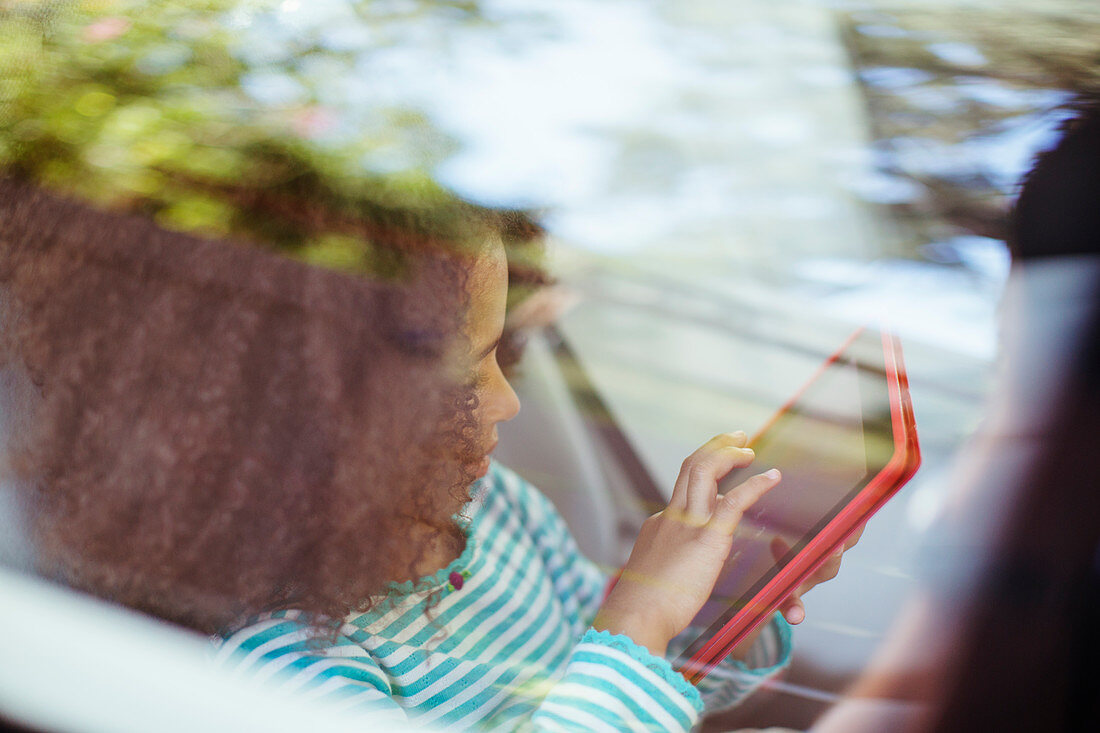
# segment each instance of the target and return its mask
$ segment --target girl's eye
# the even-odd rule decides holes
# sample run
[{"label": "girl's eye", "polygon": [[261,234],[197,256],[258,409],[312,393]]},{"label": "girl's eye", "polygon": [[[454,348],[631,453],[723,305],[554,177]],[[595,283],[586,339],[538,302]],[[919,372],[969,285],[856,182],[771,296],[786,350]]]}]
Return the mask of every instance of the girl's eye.
[{"label": "girl's eye", "polygon": [[466,384],[466,388],[472,390],[477,390],[486,385],[489,379],[487,374],[483,371],[479,371],[470,377]]},{"label": "girl's eye", "polygon": [[[467,389],[476,390],[486,385],[490,380],[490,372],[486,369],[479,365],[478,369],[470,375],[465,386]],[[497,351],[494,349],[485,359],[491,359],[494,366],[497,364]]]}]

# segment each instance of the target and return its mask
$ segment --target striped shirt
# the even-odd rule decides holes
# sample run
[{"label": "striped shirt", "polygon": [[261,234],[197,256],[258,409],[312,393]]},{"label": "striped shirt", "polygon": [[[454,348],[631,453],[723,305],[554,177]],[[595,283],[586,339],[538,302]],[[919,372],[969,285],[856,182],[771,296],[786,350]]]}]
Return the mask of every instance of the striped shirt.
[{"label": "striped shirt", "polygon": [[566,730],[690,730],[705,706],[734,704],[789,660],[789,628],[779,620],[770,625],[750,655],[751,670],[739,662],[726,663],[695,689],[665,659],[654,656],[627,637],[590,629],[608,580],[607,574],[581,555],[565,523],[549,501],[519,476],[494,462],[463,516],[468,545],[459,557],[431,577],[397,585],[368,612],[346,617],[337,634],[318,632],[304,612],[284,611],[265,614],[219,643],[218,661],[288,690],[358,710],[382,720],[459,728]]}]

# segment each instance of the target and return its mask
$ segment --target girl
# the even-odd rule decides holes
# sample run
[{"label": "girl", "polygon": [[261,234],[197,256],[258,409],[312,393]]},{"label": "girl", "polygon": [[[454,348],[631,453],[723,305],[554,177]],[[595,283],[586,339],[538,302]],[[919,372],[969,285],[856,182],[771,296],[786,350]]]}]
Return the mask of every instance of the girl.
[{"label": "girl", "polygon": [[[6,182],[0,195],[9,207],[0,275],[7,289],[4,351],[21,358],[38,402],[11,463],[32,492],[27,502],[40,571],[85,590],[220,637],[220,662],[290,690],[362,710],[366,718],[465,727],[688,730],[697,722],[704,700],[664,659],[709,594],[743,510],[780,480],[776,471],[763,472],[721,497],[715,491],[722,475],[753,460],[743,433],[716,436],[685,460],[667,509],[647,520],[619,581],[605,597],[608,576],[583,558],[557,512],[532,486],[490,459],[500,425],[520,407],[496,360],[504,328],[507,267],[502,246],[485,231],[471,233],[484,244],[462,252],[427,248],[405,252],[400,282],[359,281],[255,252],[157,230],[140,219],[119,219]],[[728,664],[735,674],[713,675],[705,692],[713,705],[734,703],[789,659],[789,629],[779,617]],[[802,619],[797,595],[783,610],[793,622]],[[839,557],[800,590],[834,575]]]},{"label": "girl", "polygon": [[[607,576],[582,557],[558,513],[530,484],[490,459],[499,424],[515,416],[520,404],[498,365],[496,352],[504,329],[507,267],[502,246],[490,243],[474,260],[468,282],[469,304],[464,325],[465,361],[477,392],[478,484],[461,520],[466,543],[459,554],[436,545],[424,559],[421,578],[390,585],[387,596],[368,612],[343,619],[334,638],[318,642],[311,618],[295,610],[270,613],[224,640],[220,658],[254,674],[285,677],[285,685],[392,715],[394,719],[462,726],[677,730],[693,727],[703,707],[701,695],[664,661],[671,641],[688,626],[706,598],[729,551],[731,534],[744,508],[779,481],[778,471],[765,471],[723,496],[716,495],[717,479],[753,459],[743,433],[717,436],[685,460],[668,509],[647,521],[617,584],[604,599]],[[751,664],[732,663],[745,673],[711,689],[715,702],[734,703],[789,657],[789,633],[779,620],[740,652]],[[787,606],[792,617],[800,606],[796,599]]]}]

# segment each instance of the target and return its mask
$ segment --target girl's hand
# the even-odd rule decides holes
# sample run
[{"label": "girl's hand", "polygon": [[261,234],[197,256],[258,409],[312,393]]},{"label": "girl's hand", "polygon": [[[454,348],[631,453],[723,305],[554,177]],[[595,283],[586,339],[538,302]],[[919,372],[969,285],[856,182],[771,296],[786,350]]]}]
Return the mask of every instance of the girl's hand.
[{"label": "girl's hand", "polygon": [[706,601],[731,550],[733,533],[745,510],[780,481],[779,471],[773,470],[754,476],[722,496],[717,495],[717,482],[733,469],[749,465],[754,457],[752,450],[745,448],[747,437],[743,432],[718,435],[696,451],[683,462],[668,508],[647,519],[619,579],[602,606],[593,625],[596,629],[625,634],[658,656],[664,656],[668,642],[688,625]]}]

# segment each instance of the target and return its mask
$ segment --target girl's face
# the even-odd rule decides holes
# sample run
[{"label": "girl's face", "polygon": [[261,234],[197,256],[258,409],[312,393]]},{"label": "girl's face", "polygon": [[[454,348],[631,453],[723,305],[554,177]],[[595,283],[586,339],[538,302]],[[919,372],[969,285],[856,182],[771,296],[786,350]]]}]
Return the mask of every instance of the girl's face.
[{"label": "girl's face", "polygon": [[476,261],[470,272],[468,284],[469,304],[464,330],[470,349],[469,361],[472,365],[470,378],[475,386],[478,402],[475,414],[478,424],[477,444],[482,455],[474,469],[478,477],[485,475],[489,467],[489,455],[498,442],[497,424],[510,419],[517,414],[520,406],[518,398],[505,377],[497,361],[497,350],[504,329],[508,278],[506,260],[503,246],[498,243],[491,245]]}]

